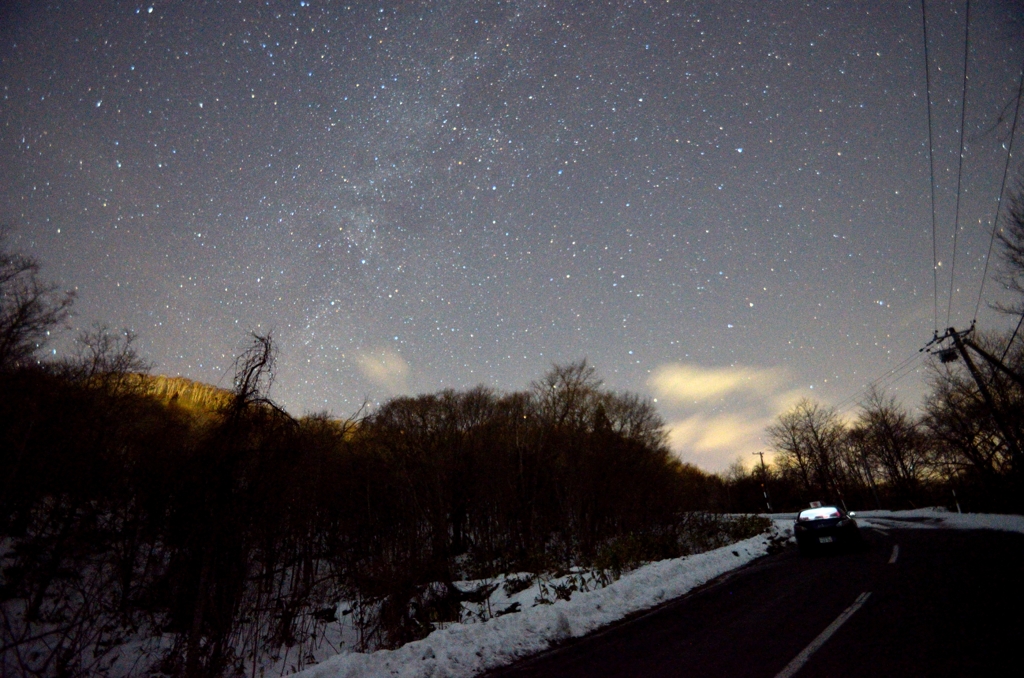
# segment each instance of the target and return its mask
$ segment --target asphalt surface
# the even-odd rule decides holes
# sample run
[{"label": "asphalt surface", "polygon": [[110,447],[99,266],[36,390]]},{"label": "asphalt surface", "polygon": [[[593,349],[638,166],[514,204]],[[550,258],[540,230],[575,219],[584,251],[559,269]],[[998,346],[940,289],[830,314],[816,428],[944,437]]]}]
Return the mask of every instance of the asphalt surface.
[{"label": "asphalt surface", "polygon": [[[782,674],[801,678],[857,676],[987,676],[1024,675],[1024,535],[991,531],[885,529],[862,529],[868,546],[864,551],[801,557],[794,548],[766,558],[661,607],[509,667],[485,675],[492,677],[678,677],[717,676],[773,678]],[[792,663],[817,641],[818,648],[796,669]]]}]

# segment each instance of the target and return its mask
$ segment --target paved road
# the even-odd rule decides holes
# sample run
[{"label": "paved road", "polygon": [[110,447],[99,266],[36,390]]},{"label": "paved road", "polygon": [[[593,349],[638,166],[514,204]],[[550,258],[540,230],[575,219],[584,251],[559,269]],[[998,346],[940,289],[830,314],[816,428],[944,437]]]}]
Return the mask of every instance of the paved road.
[{"label": "paved road", "polygon": [[988,676],[1024,674],[1024,535],[987,531],[912,530],[865,530],[868,550],[803,558],[794,549],[762,559],[725,579],[650,612],[536,657],[486,675],[496,678],[553,676],[564,677],[597,677],[718,676],[775,678],[847,610],[847,619],[793,674],[800,678],[858,676]]}]

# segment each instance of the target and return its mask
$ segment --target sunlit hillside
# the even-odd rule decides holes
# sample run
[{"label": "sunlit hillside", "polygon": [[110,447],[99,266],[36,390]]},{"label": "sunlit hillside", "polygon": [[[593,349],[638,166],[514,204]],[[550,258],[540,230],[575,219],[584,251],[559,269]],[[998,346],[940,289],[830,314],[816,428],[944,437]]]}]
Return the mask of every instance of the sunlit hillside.
[{"label": "sunlit hillside", "polygon": [[[183,377],[170,377],[165,375],[133,374],[129,377],[129,385],[140,393],[154,398],[163,404],[177,407],[200,419],[221,412],[230,405],[235,395],[229,390]],[[336,434],[347,440],[355,430],[355,421],[332,418],[325,415],[313,414],[302,416],[301,421],[311,424],[315,419],[317,428]]]},{"label": "sunlit hillside", "polygon": [[192,412],[215,412],[229,405],[233,397],[231,391],[208,384],[191,380],[183,377],[171,377],[160,375],[137,374],[132,376],[138,383],[139,390],[143,393],[154,397],[163,402],[176,405]]}]

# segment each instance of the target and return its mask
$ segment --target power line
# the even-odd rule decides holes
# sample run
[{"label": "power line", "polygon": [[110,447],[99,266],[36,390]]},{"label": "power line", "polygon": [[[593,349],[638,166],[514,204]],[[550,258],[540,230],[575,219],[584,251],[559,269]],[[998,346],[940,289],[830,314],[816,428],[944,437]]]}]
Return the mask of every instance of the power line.
[{"label": "power line", "polygon": [[955,278],[955,270],[959,227],[963,160],[964,154],[964,143],[966,104],[966,93],[968,69],[968,60],[970,48],[969,32],[970,10],[970,0],[966,0],[963,79],[962,84],[960,134],[955,216],[953,240],[953,246],[950,271],[950,284],[947,311],[946,325],[949,327]]},{"label": "power line", "polygon": [[874,387],[884,392],[913,373],[916,366],[912,363],[904,367],[901,374],[894,374],[893,377],[883,384],[883,378],[870,383],[864,388],[836,404],[835,409],[840,411],[850,405],[858,404],[869,391]]},{"label": "power line", "polygon": [[933,264],[933,309],[934,335],[938,336],[938,276],[937,272],[938,266],[936,226],[936,218],[935,173],[934,168],[932,107],[928,42],[926,0],[921,0],[926,86],[928,131],[928,146],[930,177],[931,207],[931,221]]},{"label": "power line", "polygon": [[[889,374],[877,380],[873,383],[868,387],[876,386],[883,389],[887,389],[911,374],[918,366],[916,356],[911,356],[900,366]],[[869,389],[865,389],[865,392]]]},{"label": "power line", "polygon": [[879,387],[888,388],[912,373],[920,354],[917,351],[905,359],[899,364],[881,376],[869,382],[862,388],[838,403],[834,406],[838,411],[846,406],[857,401],[873,387]]},{"label": "power line", "polygon": [[1024,314],[1022,314],[1021,319],[1018,323],[1006,346],[1000,359],[1000,363],[1005,360],[1006,356],[1010,349],[1014,340],[1019,332],[1024,321]]},{"label": "power line", "polygon": [[972,324],[976,322],[987,277],[996,232],[998,225],[1008,173],[1022,97],[1024,93],[1024,63],[1022,63],[1016,105],[1011,129],[1009,145],[1006,156],[996,212],[992,225],[989,245],[975,309]]}]

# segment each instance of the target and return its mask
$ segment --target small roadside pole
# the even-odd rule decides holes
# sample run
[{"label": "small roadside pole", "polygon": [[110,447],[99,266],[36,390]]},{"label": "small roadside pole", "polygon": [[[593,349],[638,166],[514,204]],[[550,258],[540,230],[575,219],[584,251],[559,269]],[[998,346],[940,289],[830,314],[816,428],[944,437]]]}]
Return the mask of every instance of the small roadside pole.
[{"label": "small roadside pole", "polygon": [[882,509],[878,495],[876,485],[867,457],[865,450],[860,446],[861,455],[865,470],[871,484],[872,491],[878,511]]},{"label": "small roadside pole", "polygon": [[762,479],[761,486],[766,503],[768,512],[771,514],[773,511],[770,500],[766,484],[767,478],[767,471],[763,456],[764,452],[762,451],[751,453],[760,457],[762,472]]}]

